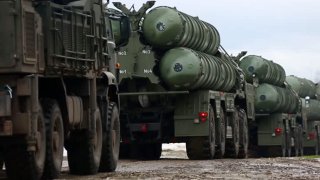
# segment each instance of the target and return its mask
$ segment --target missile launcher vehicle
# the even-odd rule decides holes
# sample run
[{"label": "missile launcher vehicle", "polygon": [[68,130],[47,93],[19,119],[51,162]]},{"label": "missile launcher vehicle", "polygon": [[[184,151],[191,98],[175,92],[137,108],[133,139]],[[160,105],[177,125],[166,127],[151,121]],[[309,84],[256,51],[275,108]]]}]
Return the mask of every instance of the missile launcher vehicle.
[{"label": "missile launcher vehicle", "polygon": [[43,0],[39,1],[27,0],[2,0],[0,4],[1,9],[0,18],[1,26],[0,33],[0,146],[4,159],[7,174],[9,179],[49,179],[58,178],[60,173],[63,159],[63,148],[67,149],[70,174],[94,174],[100,171],[114,171],[117,165],[120,141],[119,106],[117,71],[116,67],[117,57],[109,16],[105,14],[103,0]]},{"label": "missile launcher vehicle", "polygon": [[213,26],[198,19],[170,7],[156,7],[146,14],[146,11],[154,5],[154,1],[148,1],[137,12],[134,8],[128,9],[122,3],[113,3],[116,7],[130,19],[132,31],[127,45],[118,48],[120,71],[119,93],[121,102],[120,116],[122,141],[120,150],[123,157],[128,156],[135,158],[160,159],[162,143],[186,142],[187,156],[191,159],[207,159],[227,157],[246,158],[248,149],[248,123],[254,119],[254,92],[253,85],[244,81],[244,74],[236,63],[246,52],[240,53],[238,57],[229,56],[220,44],[219,34]]},{"label": "missile launcher vehicle", "polygon": [[284,69],[280,65],[275,63],[260,56],[250,55],[241,59],[239,65],[245,73],[246,80],[253,83],[255,88],[255,99],[254,103],[255,107],[255,121],[250,126],[250,147],[253,149],[258,149],[257,154],[264,156],[291,156],[293,148],[295,155],[303,155],[303,148],[302,144],[303,138],[303,128],[301,122],[298,117],[301,112],[301,102],[297,93],[289,86],[285,83],[286,77]]},{"label": "missile launcher vehicle", "polygon": [[310,80],[291,75],[286,77],[286,82],[296,91],[300,98],[301,104],[301,112],[298,117],[303,126],[304,135],[303,140],[303,145],[305,149],[306,154],[320,154],[320,113],[320,102],[318,98],[317,89],[317,85]]}]

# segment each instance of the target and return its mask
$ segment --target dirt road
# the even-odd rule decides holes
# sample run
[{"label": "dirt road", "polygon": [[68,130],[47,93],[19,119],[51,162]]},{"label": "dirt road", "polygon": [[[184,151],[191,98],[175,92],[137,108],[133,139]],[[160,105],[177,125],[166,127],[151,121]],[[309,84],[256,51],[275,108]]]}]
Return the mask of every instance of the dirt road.
[{"label": "dirt road", "polygon": [[161,160],[155,161],[120,160],[117,171],[113,173],[103,173],[93,176],[77,176],[69,175],[68,172],[67,163],[65,162],[61,179],[242,179],[311,179],[309,180],[320,179],[320,159],[292,158],[276,158],[246,159],[221,159],[200,161],[196,160],[188,160],[182,144],[180,146],[172,148],[168,148],[164,146]]}]

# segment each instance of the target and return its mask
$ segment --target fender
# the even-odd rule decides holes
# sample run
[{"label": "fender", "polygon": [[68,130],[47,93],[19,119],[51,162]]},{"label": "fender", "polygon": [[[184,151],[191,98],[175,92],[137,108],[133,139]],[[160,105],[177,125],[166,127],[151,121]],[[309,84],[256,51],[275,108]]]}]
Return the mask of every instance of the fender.
[{"label": "fender", "polygon": [[[118,107],[119,108],[120,108],[120,104],[118,92],[118,86],[115,75],[110,72],[106,71],[102,71],[101,74],[103,84],[104,83],[103,86],[107,86],[108,92],[107,91],[109,99],[114,102],[117,103]],[[103,82],[103,81],[107,81],[107,82]]]},{"label": "fender", "polygon": [[103,71],[102,70],[101,75],[103,79],[106,78],[107,80],[107,82],[108,86],[112,85],[116,85],[117,87],[116,79],[115,75],[108,71]]}]

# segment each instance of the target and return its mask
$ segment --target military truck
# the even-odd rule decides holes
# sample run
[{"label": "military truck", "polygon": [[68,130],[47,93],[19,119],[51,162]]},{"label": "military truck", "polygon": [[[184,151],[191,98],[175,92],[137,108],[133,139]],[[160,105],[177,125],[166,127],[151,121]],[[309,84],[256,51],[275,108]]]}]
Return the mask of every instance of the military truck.
[{"label": "military truck", "polygon": [[77,174],[93,174],[99,171],[114,171],[117,164],[120,138],[119,103],[117,77],[115,45],[109,17],[105,15],[103,0],[83,0],[79,1],[67,0],[2,0],[0,4],[1,9],[0,18],[1,25],[0,32],[0,41],[1,45],[0,56],[0,145],[4,158],[7,176],[11,179],[46,179],[57,178],[60,173],[63,156],[63,147],[67,149],[70,173]]},{"label": "military truck", "polygon": [[130,18],[132,29],[128,44],[118,49],[120,68],[120,80],[119,87],[121,103],[120,115],[121,127],[121,155],[135,158],[160,159],[162,143],[186,142],[187,155],[191,159],[204,159],[221,158],[225,156],[246,158],[248,148],[248,121],[254,120],[254,90],[252,85],[244,81],[242,72],[235,61],[245,54],[243,53],[236,57],[229,56],[220,44],[219,34],[214,26],[170,7],[156,7],[146,14],[146,11],[154,5],[154,1],[148,1],[137,11],[133,8],[129,9],[119,2],[113,4]]},{"label": "military truck", "polygon": [[301,117],[301,102],[297,93],[290,86],[285,83],[286,77],[284,69],[278,64],[259,56],[254,55],[250,55],[241,59],[240,66],[245,73],[246,81],[254,83],[255,91],[255,107],[256,121],[250,125],[250,145],[251,149],[256,150],[258,155],[269,156],[292,156],[292,148],[294,151],[295,155],[303,155],[303,147],[302,143],[303,139],[303,122],[297,117]]},{"label": "military truck", "polygon": [[303,131],[304,132],[303,139],[303,146],[305,150],[305,154],[314,154],[318,155],[320,150],[320,102],[318,98],[319,94],[317,92],[318,88],[316,84],[310,80],[291,75],[286,77],[286,81],[291,87],[295,91],[296,91],[300,98],[301,104],[301,112],[298,117],[299,120],[302,125]]}]

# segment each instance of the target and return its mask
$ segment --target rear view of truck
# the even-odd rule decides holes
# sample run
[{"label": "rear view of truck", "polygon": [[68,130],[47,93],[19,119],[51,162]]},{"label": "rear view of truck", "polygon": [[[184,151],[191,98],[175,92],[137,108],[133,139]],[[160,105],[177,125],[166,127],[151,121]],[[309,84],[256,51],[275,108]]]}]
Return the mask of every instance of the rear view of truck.
[{"label": "rear view of truck", "polygon": [[246,81],[254,84],[255,90],[255,112],[256,116],[255,121],[250,126],[250,140],[252,148],[255,149],[258,147],[257,152],[259,155],[268,156],[292,156],[292,148],[296,155],[303,154],[302,140],[303,132],[301,123],[297,118],[300,111],[300,102],[297,93],[285,82],[286,78],[284,69],[278,64],[271,61],[267,60],[260,56],[253,55],[249,55],[240,60],[240,66],[245,73]]},{"label": "rear view of truck", "polygon": [[212,25],[170,7],[155,7],[147,13],[146,12],[155,2],[149,1],[137,11],[133,8],[128,9],[121,3],[113,4],[130,18],[132,29],[128,44],[118,50],[120,69],[120,81],[119,85],[121,104],[121,119],[122,155],[135,158],[160,159],[162,143],[186,142],[187,147],[187,154],[190,159],[208,159],[228,157],[243,158],[247,156],[248,142],[248,122],[254,118],[253,99],[254,93],[252,84],[244,82],[242,71],[235,62],[242,57],[244,52],[237,57],[230,56],[220,45],[220,36],[216,28]]}]

